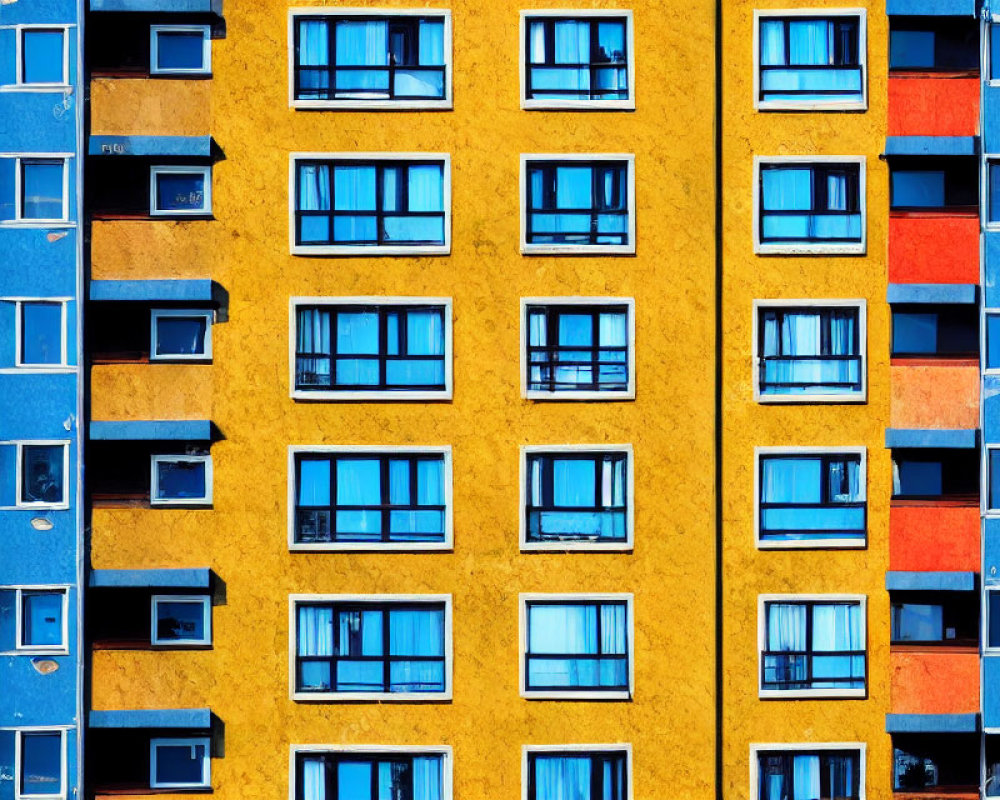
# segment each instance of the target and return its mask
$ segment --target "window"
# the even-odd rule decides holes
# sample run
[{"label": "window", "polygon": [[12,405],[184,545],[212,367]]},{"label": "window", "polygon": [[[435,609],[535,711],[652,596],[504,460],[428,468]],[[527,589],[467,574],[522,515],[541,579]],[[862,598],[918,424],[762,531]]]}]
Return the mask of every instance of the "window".
[{"label": "window", "polygon": [[293,60],[290,70],[291,106],[301,108],[328,108],[451,109],[451,12],[427,9],[419,11],[394,11],[391,15],[373,14],[369,11],[342,9],[335,15],[301,11],[290,12],[290,49]]},{"label": "window", "polygon": [[450,250],[450,156],[443,154],[292,154],[293,188],[291,229],[292,253],[346,255],[448,254]]},{"label": "window", "polygon": [[32,87],[66,87],[69,83],[69,36],[67,27],[24,26],[19,28],[16,79],[17,84]]},{"label": "window", "polygon": [[629,549],[632,545],[632,489],[631,446],[621,445],[597,447],[579,446],[522,448],[523,512],[521,543],[523,549]]},{"label": "window", "polygon": [[991,372],[1000,371],[1000,313],[994,312],[985,312],[985,353],[983,357],[985,372]]},{"label": "window", "polygon": [[452,391],[452,362],[451,301],[445,298],[292,298],[293,349],[293,397],[307,399],[344,400],[382,399],[423,400],[450,399]]},{"label": "window", "polygon": [[781,159],[755,159],[758,189],[756,197],[757,211],[755,218],[755,252],[762,254],[773,253],[865,253],[864,157],[841,160],[822,160],[811,157],[786,157]]},{"label": "window", "polygon": [[312,596],[294,595],[290,598],[292,615],[291,628],[294,637],[293,678],[293,698],[301,700],[448,700],[451,696],[451,595]]},{"label": "window", "polygon": [[865,451],[856,449],[777,451],[767,448],[758,448],[758,547],[863,547],[866,540],[866,500]]},{"label": "window", "polygon": [[212,641],[211,626],[211,598],[207,596],[153,595],[152,601],[151,641],[153,645],[184,647],[188,646],[211,645]]},{"label": "window", "polygon": [[294,549],[444,549],[450,547],[452,534],[450,501],[451,487],[451,448],[392,448],[391,452],[380,452],[377,448],[345,447],[341,448],[290,449],[294,479],[290,547]]},{"label": "window", "polygon": [[891,641],[892,645],[951,646],[977,647],[979,640],[979,594],[974,592],[908,592],[893,592],[891,598]]},{"label": "window", "polygon": [[69,451],[67,442],[32,442],[0,443],[0,462],[16,470],[15,507],[20,508],[66,508],[68,504],[67,477],[69,473]]},{"label": "window", "polygon": [[627,594],[607,595],[539,595],[521,594],[521,693],[524,697],[542,699],[630,699],[632,694],[632,596]]},{"label": "window", "polygon": [[820,16],[807,12],[756,12],[755,45],[757,60],[755,107],[761,110],[842,110],[863,109],[867,107],[866,44],[866,11],[861,9],[844,12],[825,12]]},{"label": "window", "polygon": [[212,214],[211,185],[211,167],[183,166],[153,166],[150,170],[150,215],[155,216],[206,216]]},{"label": "window", "polygon": [[525,794],[523,800],[627,800],[630,796],[630,774],[631,748],[627,745],[554,745],[550,746],[526,746],[523,750],[523,763]]},{"label": "window", "polygon": [[889,71],[919,71],[966,72],[979,73],[979,23],[972,15],[967,20],[960,17],[934,16],[915,16],[911,17],[892,15],[890,19],[889,44]]},{"label": "window", "polygon": [[451,800],[451,749],[446,747],[351,747],[348,751],[331,748],[293,748],[294,800],[378,800],[401,798],[408,800]]},{"label": "window", "polygon": [[151,314],[151,337],[150,360],[211,360],[212,355],[211,340],[211,329],[213,322],[213,313],[207,310],[152,309]]},{"label": "window", "polygon": [[202,788],[207,789],[211,787],[210,770],[210,739],[206,737],[197,738],[155,739],[150,740],[150,788]]},{"label": "window", "polygon": [[959,357],[976,358],[979,351],[979,315],[977,305],[971,304],[898,305],[892,306],[892,357]]},{"label": "window", "polygon": [[212,464],[210,455],[154,455],[151,459],[151,505],[210,505],[212,501]]},{"label": "window", "polygon": [[68,593],[65,587],[34,586],[30,587],[0,587],[0,649],[10,654],[31,653],[66,653],[68,649]]},{"label": "window", "polygon": [[988,210],[987,227],[992,228],[1000,228],[1000,161],[991,159],[987,161],[987,178]]},{"label": "window", "polygon": [[914,734],[893,736],[894,755],[893,788],[896,792],[920,792],[942,790],[942,795],[957,794],[962,791],[973,794],[977,791],[980,779],[981,734],[949,734]]},{"label": "window", "polygon": [[632,399],[635,395],[634,332],[634,303],[631,299],[585,298],[571,300],[552,298],[522,298],[523,367],[524,395],[530,399]]},{"label": "window", "polygon": [[757,346],[755,393],[757,401],[841,402],[865,399],[866,380],[865,363],[865,301],[754,301]]},{"label": "window", "polygon": [[630,254],[635,252],[634,183],[634,157],[630,155],[522,155],[522,253],[581,253]]},{"label": "window", "polygon": [[66,731],[62,729],[24,729],[15,731],[15,797],[19,800],[26,798],[33,798],[38,800],[62,798],[66,798]]},{"label": "window", "polygon": [[978,164],[974,158],[962,157],[938,158],[923,157],[907,158],[892,158],[890,165],[890,210],[921,211],[933,210],[952,213],[977,210],[979,203],[979,175]]},{"label": "window", "polygon": [[15,159],[15,222],[66,222],[69,216],[68,195],[68,174],[66,158],[39,156],[37,157],[20,157]]},{"label": "window", "polygon": [[985,628],[983,640],[984,650],[995,651],[1000,651],[1000,587],[994,586],[987,586],[985,590]]},{"label": "window", "polygon": [[208,25],[183,25],[169,26],[155,25],[150,27],[150,72],[154,75],[211,75],[211,31]]},{"label": "window", "polygon": [[589,108],[634,109],[634,91],[632,31],[632,13],[617,11],[593,12],[531,12],[521,12],[522,107],[528,109]]},{"label": "window", "polygon": [[66,301],[32,301],[16,301],[16,347],[15,364],[19,367],[41,368],[62,367],[67,366],[67,343],[66,339],[67,317]]},{"label": "window", "polygon": [[866,682],[865,598],[861,596],[845,597],[828,596],[812,598],[774,595],[760,597],[759,635],[761,646],[761,670],[760,697],[769,698],[821,696],[826,697],[864,697]]},{"label": "window", "polygon": [[991,516],[1000,512],[1000,446],[986,445],[985,450],[987,476],[988,482],[986,488],[986,504],[985,509]]},{"label": "window", "polygon": [[799,744],[751,745],[752,755],[753,783],[750,797],[756,800],[788,800],[792,798],[815,798],[819,800],[863,800],[864,793],[865,746],[858,744],[833,744],[803,743]]},{"label": "window", "polygon": [[893,450],[893,499],[950,500],[978,504],[980,488],[979,450],[914,448]]}]

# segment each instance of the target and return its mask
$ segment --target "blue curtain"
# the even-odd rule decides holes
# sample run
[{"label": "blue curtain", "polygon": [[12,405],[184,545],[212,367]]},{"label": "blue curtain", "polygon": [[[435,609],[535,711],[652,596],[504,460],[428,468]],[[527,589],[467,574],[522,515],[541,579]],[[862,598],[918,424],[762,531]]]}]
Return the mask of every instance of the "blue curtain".
[{"label": "blue curtain", "polygon": [[[859,604],[830,604],[813,606],[813,634],[812,649],[815,653],[864,650],[861,609]],[[825,687],[840,688],[849,688],[858,684],[864,677],[865,657],[813,655],[813,684],[820,683]],[[824,678],[841,678],[842,680],[824,680]]]},{"label": "blue curtain", "polygon": [[409,210],[418,212],[443,211],[443,167],[437,163],[426,165],[411,165],[408,170]]},{"label": "blue curtain", "polygon": [[321,757],[310,757],[302,759],[302,800],[326,800],[325,764]]},{"label": "blue curtain", "polygon": [[592,187],[592,168],[587,166],[575,167],[556,167],[556,209],[589,209],[593,206]]},{"label": "blue curtain", "polygon": [[297,352],[301,354],[313,354],[320,357],[299,357],[297,370],[300,374],[299,382],[318,385],[328,385],[330,380],[331,367],[330,312],[317,309],[302,309],[297,313]]},{"label": "blue curtain", "polygon": [[323,460],[304,459],[300,463],[300,476],[298,496],[298,504],[308,506],[330,506],[330,489],[331,465],[329,461]]},{"label": "blue curtain", "polygon": [[330,65],[329,56],[329,33],[326,21],[322,20],[308,20],[304,19],[299,21],[299,65],[304,66],[326,66]]},{"label": "blue curtain", "polygon": [[770,168],[762,170],[761,177],[763,189],[763,202],[764,210],[812,210],[812,171],[808,168],[787,167],[789,168]]},{"label": "blue curtain", "polygon": [[765,65],[783,65],[785,61],[785,48],[784,23],[780,20],[762,20],[760,26],[760,64]]},{"label": "blue curtain", "polygon": [[554,605],[534,604],[529,607],[529,652],[533,654],[594,654],[598,653],[597,630],[597,607],[590,605]]},{"label": "blue curtain", "polygon": [[[585,21],[558,21],[553,24],[554,39],[555,64],[581,64],[588,65],[590,61],[590,23]],[[545,86],[539,88],[558,88],[585,91],[590,90],[590,67],[571,68],[550,71],[549,77],[557,82],[557,86]]]},{"label": "blue curtain", "polygon": [[[407,167],[408,209],[386,208],[405,212],[436,212],[440,213],[444,211],[443,166],[439,164],[426,164]],[[444,221],[442,216],[428,217],[406,216],[387,216],[384,220],[384,236],[389,241],[401,242],[405,241],[439,243],[444,242]]]},{"label": "blue curtain", "polygon": [[[767,607],[767,649],[773,653],[803,651],[807,650],[806,633],[806,624],[807,606],[793,603],[770,603]],[[765,664],[765,672],[776,681],[804,681],[806,674],[806,663],[803,658],[795,656],[776,656],[772,655]]]},{"label": "blue curtain", "polygon": [[821,489],[823,481],[821,473],[822,462],[819,458],[811,459],[787,458],[767,458],[763,463],[763,475],[762,498],[766,503],[818,503],[821,498]]},{"label": "blue curtain", "polygon": [[444,466],[442,460],[422,460],[417,462],[417,504],[422,505],[442,505],[444,501]]},{"label": "blue curtain", "polygon": [[378,356],[379,321],[377,312],[363,312],[343,312],[337,314],[336,345],[336,352],[341,355],[368,355],[372,358],[338,359],[336,366],[336,380],[337,384],[361,385],[375,384],[379,381]]},{"label": "blue curtain", "polygon": [[420,20],[419,25],[419,32],[418,63],[422,66],[439,66],[444,65],[444,23],[440,20]]},{"label": "blue curtain", "polygon": [[820,786],[820,757],[816,755],[798,755],[793,758],[793,779],[794,791],[793,800],[820,800],[821,795]]},{"label": "blue curtain", "polygon": [[393,610],[389,611],[390,623],[390,655],[399,656],[444,656],[444,612],[439,609],[417,609],[415,610]]},{"label": "blue curtain", "polygon": [[442,758],[438,756],[415,756],[412,761],[413,789],[413,800],[442,800]]},{"label": "blue curtain", "polygon": [[595,495],[595,477],[596,465],[593,460],[571,459],[552,459],[553,477],[553,505],[568,507],[595,506],[597,502]]},{"label": "blue curtain", "polygon": [[832,26],[827,20],[805,20],[789,22],[789,60],[791,65],[824,65],[832,63]]},{"label": "blue curtain", "polygon": [[[369,20],[359,21],[339,20],[336,24],[335,42],[336,52],[336,61],[337,65],[360,66],[388,66],[388,23],[383,20]],[[358,75],[370,74],[359,70]]]},{"label": "blue curtain", "polygon": [[590,788],[592,763],[590,758],[586,756],[575,757],[571,756],[547,756],[537,755],[535,759],[535,780],[537,800],[591,800]]},{"label": "blue curtain", "polygon": [[338,506],[350,505],[373,506],[371,510],[338,510],[336,514],[337,531],[345,533],[374,534],[381,532],[382,515],[378,508],[382,501],[381,476],[381,461],[376,459],[336,459],[337,494],[336,501]]}]

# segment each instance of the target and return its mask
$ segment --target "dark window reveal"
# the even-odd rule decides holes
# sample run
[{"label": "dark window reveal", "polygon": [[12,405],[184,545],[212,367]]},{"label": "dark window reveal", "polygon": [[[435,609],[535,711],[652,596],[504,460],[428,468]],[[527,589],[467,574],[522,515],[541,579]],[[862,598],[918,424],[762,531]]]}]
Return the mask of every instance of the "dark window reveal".
[{"label": "dark window reveal", "polygon": [[890,45],[889,64],[890,70],[941,71],[979,71],[979,22],[973,17],[967,18],[934,16],[920,17],[890,16]]},{"label": "dark window reveal", "polygon": [[891,195],[890,206],[892,210],[950,210],[975,209],[979,202],[979,165],[977,159],[963,156],[946,158],[893,158],[890,163],[890,181]]},{"label": "dark window reveal", "polygon": [[960,305],[901,305],[893,307],[892,322],[892,356],[911,356],[976,357],[979,350],[979,316],[977,307],[973,304]]},{"label": "dark window reveal", "polygon": [[979,451],[975,449],[901,449],[893,451],[893,497],[901,499],[918,499],[974,501],[979,498]]}]

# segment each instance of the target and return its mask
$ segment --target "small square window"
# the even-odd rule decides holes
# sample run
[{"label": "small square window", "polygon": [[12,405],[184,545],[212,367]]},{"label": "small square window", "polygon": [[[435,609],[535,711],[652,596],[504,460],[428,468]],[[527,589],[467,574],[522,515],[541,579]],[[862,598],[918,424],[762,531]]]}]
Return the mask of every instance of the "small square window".
[{"label": "small square window", "polygon": [[150,740],[150,788],[210,788],[210,739],[206,737],[200,738],[156,739]]},{"label": "small square window", "polygon": [[16,590],[18,609],[18,630],[17,649],[36,651],[65,651],[67,647],[67,624],[66,615],[67,593],[64,589],[25,589]]},{"label": "small square window", "polygon": [[210,455],[190,456],[156,455],[152,457],[151,505],[210,505],[212,501],[212,464]]},{"label": "small square window", "polygon": [[16,800],[32,799],[37,800],[64,798],[66,794],[66,757],[65,730],[31,730],[17,730],[16,748],[18,756],[16,770]]},{"label": "small square window", "polygon": [[66,362],[65,315],[65,302],[19,301],[17,310],[18,340],[16,364],[20,367],[34,367],[39,368],[65,366]]},{"label": "small square window", "polygon": [[150,360],[195,360],[208,361],[212,359],[211,332],[214,317],[211,311],[180,310],[170,309],[153,309],[151,313],[151,337]]},{"label": "small square window", "polygon": [[184,26],[150,26],[150,73],[154,75],[211,75],[211,32],[209,26],[193,25]]},{"label": "small square window", "polygon": [[65,221],[68,217],[68,210],[66,188],[66,160],[49,158],[20,158],[18,166],[18,176],[20,188],[17,194],[17,208],[16,221]]},{"label": "small square window", "polygon": [[151,168],[151,202],[150,215],[157,216],[210,215],[212,211],[211,194],[211,167],[155,166]]},{"label": "small square window", "polygon": [[68,43],[67,30],[63,28],[43,28],[29,27],[21,30],[20,57],[18,68],[18,83],[24,85],[51,86],[64,86],[68,84]]},{"label": "small square window", "polygon": [[212,644],[211,621],[211,598],[207,596],[156,595],[152,596],[152,619],[151,644],[178,647],[208,645]]},{"label": "small square window", "polygon": [[20,470],[19,491],[17,505],[21,507],[58,507],[67,505],[67,491],[66,480],[68,453],[68,445],[60,443],[39,443],[35,444],[20,444],[19,465]]}]

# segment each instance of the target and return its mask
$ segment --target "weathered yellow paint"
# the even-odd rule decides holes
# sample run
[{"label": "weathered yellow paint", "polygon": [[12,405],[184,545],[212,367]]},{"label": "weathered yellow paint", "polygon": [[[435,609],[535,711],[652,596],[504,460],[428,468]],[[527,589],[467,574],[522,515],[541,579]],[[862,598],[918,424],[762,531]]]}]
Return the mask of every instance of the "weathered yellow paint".
[{"label": "weathered yellow paint", "polygon": [[[210,112],[199,129],[176,120],[166,102],[143,102],[127,112],[95,105],[95,130],[128,133],[211,133],[226,155],[214,168],[214,221],[102,223],[95,231],[95,278],[211,277],[229,291],[229,321],[214,328],[210,413],[225,438],[213,447],[214,509],[95,509],[93,516],[93,560],[95,568],[212,567],[227,584],[227,603],[214,609],[215,647],[208,653],[107,652],[94,659],[94,708],[209,705],[225,724],[225,757],[213,761],[213,784],[220,799],[285,798],[291,743],[452,744],[455,752],[455,797],[515,800],[520,793],[522,744],[632,742],[635,800],[664,797],[709,798],[714,793],[713,464],[713,109],[711,0],[565,3],[564,7],[634,9],[637,110],[633,113],[522,112],[518,102],[518,10],[551,2],[450,2],[454,24],[455,110],[448,112],[297,112],[287,108],[287,3],[260,1],[225,5],[227,38],[213,42],[213,73]],[[451,444],[454,449],[455,552],[432,554],[302,554],[287,551],[287,445],[352,444]],[[293,703],[288,697],[289,593],[451,593],[454,597],[454,701],[444,704]],[[295,403],[288,397],[289,296],[446,295],[454,298],[454,400],[446,403]],[[305,258],[288,255],[288,158],[291,151],[428,151],[452,154],[453,246],[448,258]],[[631,442],[635,446],[636,544],[632,554],[520,554],[518,547],[518,446],[522,444]],[[634,702],[529,702],[518,697],[518,592],[635,592],[636,692]],[[532,403],[519,399],[519,298],[552,295],[633,296],[637,315],[637,400],[623,403]],[[636,153],[638,244],[636,257],[522,257],[519,253],[519,155],[561,152]],[[131,368],[100,375],[107,394],[140,385]],[[117,405],[122,416],[169,416],[177,407],[170,394],[162,407]],[[154,81],[140,92],[166,92],[180,106],[168,81]],[[396,0],[355,5],[414,7]]]},{"label": "weathered yellow paint", "polygon": [[[863,7],[868,9],[868,109],[865,113],[757,112],[753,106],[753,10],[805,8],[785,0],[725,1],[723,7],[724,309],[723,433],[724,563],[725,596],[722,629],[724,643],[724,797],[748,798],[750,744],[818,741],[867,743],[867,797],[890,797],[892,752],[883,717],[889,709],[889,603],[883,580],[888,564],[888,501],[891,491],[890,459],[883,442],[889,415],[889,313],[886,297],[887,169],[878,157],[885,139],[887,23],[883,1],[844,4],[835,0],[811,0],[808,9]],[[868,400],[858,405],[762,405],[754,403],[752,391],[752,304],[755,299],[811,299],[865,299],[867,303]],[[866,446],[868,455],[868,545],[866,550],[828,551],[759,551],[754,544],[754,446]],[[766,593],[851,593],[867,595],[868,698],[863,700],[758,700],[757,596]],[[864,155],[867,162],[867,256],[757,256],[753,255],[753,155]]]},{"label": "weathered yellow paint", "polygon": [[211,366],[192,364],[141,363],[131,364],[97,365],[91,369],[91,418],[97,420],[144,419],[210,419],[213,383]]},{"label": "weathered yellow paint", "polygon": [[150,135],[204,135],[208,124],[213,87],[211,82],[203,80],[162,80],[102,78],[90,82],[91,133],[97,135],[126,135],[139,133],[138,124],[144,123],[140,133]]}]

